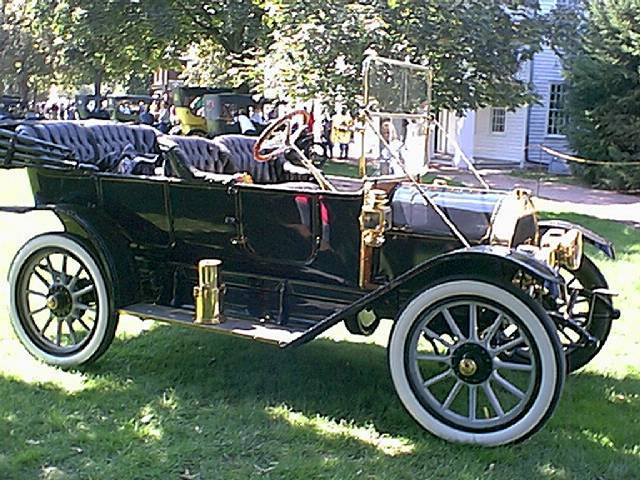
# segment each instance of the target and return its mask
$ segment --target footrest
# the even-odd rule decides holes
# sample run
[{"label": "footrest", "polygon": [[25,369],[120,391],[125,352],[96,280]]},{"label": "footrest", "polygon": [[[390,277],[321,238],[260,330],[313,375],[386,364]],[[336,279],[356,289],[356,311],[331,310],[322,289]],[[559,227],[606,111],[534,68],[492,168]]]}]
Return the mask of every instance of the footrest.
[{"label": "footrest", "polygon": [[280,346],[285,346],[300,337],[306,330],[268,323],[237,319],[227,317],[223,323],[217,324],[199,324],[194,322],[195,317],[193,311],[185,309],[152,304],[141,304],[129,305],[119,310],[120,314],[135,316],[141,318],[185,326],[200,328],[206,330],[250,339]]}]

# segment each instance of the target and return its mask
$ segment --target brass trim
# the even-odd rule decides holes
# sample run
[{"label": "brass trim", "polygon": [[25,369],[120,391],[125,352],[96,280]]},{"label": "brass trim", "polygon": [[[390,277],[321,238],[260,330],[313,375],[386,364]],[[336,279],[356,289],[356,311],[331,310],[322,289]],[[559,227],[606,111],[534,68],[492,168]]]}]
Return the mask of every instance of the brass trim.
[{"label": "brass trim", "polygon": [[388,201],[388,197],[385,191],[371,188],[370,184],[365,185],[364,199],[359,221],[361,234],[359,268],[359,284],[360,288],[373,288],[371,283],[373,271],[374,249],[381,247],[385,241],[385,232],[390,228],[391,208]]}]

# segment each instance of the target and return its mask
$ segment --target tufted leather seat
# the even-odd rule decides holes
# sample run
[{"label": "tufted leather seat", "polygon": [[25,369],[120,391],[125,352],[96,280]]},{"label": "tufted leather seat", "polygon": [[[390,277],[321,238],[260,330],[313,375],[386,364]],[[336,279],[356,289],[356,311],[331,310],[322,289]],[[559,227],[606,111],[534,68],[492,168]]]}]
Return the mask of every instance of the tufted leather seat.
[{"label": "tufted leather seat", "polygon": [[235,173],[236,171],[230,162],[228,157],[220,156],[220,146],[213,141],[200,137],[193,137],[173,135],[168,135],[167,138],[175,143],[183,155],[181,161],[188,168],[194,168],[199,171],[213,173]]},{"label": "tufted leather seat", "polygon": [[23,135],[70,148],[73,152],[76,159],[83,163],[96,164],[96,151],[94,145],[85,129],[79,122],[65,121],[43,121],[35,123],[26,123],[17,127],[16,131],[19,135]]},{"label": "tufted leather seat", "polygon": [[130,144],[137,153],[142,155],[156,153],[155,142],[157,132],[151,127],[140,125],[128,125],[110,122],[100,121],[87,121],[82,123],[88,132],[88,136],[93,142],[96,154],[96,160],[100,165],[102,169],[110,170],[117,164],[124,149]]},{"label": "tufted leather seat", "polygon": [[17,133],[60,145],[70,148],[78,161],[99,166],[101,170],[110,170],[119,162],[121,154],[127,146],[131,145],[136,153],[143,155],[156,154],[156,136],[158,132],[151,127],[139,125],[128,125],[105,121],[91,120],[89,121],[46,121],[22,124],[16,129]]},{"label": "tufted leather seat", "polygon": [[304,168],[294,166],[281,155],[272,161],[266,162],[257,162],[254,157],[253,150],[257,137],[231,134],[233,135],[222,135],[213,139],[212,142],[219,146],[221,156],[227,159],[233,165],[235,172],[246,172],[250,174],[256,184],[266,184],[279,183],[293,181],[308,181],[311,176]]},{"label": "tufted leather seat", "polygon": [[246,172],[250,174],[254,182],[258,184],[279,184],[292,181],[310,181],[310,173],[304,168],[295,166],[283,157],[279,157],[272,161],[264,163],[255,161],[253,153],[253,148],[257,139],[253,137],[233,134],[219,136],[211,140],[199,137],[171,136],[164,137],[171,141],[175,147],[169,154],[165,165],[167,175],[192,180],[198,178],[216,178],[206,174],[229,174]]}]

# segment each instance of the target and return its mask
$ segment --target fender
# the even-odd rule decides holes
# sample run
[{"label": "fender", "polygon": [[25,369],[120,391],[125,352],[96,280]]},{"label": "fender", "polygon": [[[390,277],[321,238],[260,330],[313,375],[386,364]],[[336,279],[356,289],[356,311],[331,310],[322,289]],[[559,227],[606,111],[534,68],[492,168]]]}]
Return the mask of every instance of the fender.
[{"label": "fender", "polygon": [[576,229],[580,231],[586,241],[601,251],[611,259],[615,259],[615,250],[613,245],[609,240],[582,226],[563,220],[544,220],[538,222],[540,233],[543,234],[548,230],[552,228],[558,228],[567,231],[571,229]]},{"label": "fender", "polygon": [[472,276],[479,273],[487,274],[496,278],[505,278],[519,270],[524,270],[537,279],[552,284],[558,284],[563,281],[561,276],[549,266],[524,253],[513,250],[506,247],[492,246],[475,246],[449,252],[432,258],[405,272],[389,282],[368,293],[348,306],[327,317],[308,330],[301,336],[284,347],[297,346],[309,341],[346,318],[353,315],[377,302],[383,301],[391,295],[396,294],[401,290],[412,293],[419,291],[430,285],[436,284],[441,279],[454,275],[466,274]]},{"label": "fender", "polygon": [[98,262],[102,266],[108,286],[113,296],[114,307],[118,308],[140,301],[138,297],[139,287],[138,277],[130,247],[125,233],[121,231],[113,221],[93,208],[70,205],[60,205],[56,206],[20,207],[0,207],[0,211],[22,214],[34,211],[49,211],[56,215],[64,227],[64,232],[80,242],[97,257]]}]

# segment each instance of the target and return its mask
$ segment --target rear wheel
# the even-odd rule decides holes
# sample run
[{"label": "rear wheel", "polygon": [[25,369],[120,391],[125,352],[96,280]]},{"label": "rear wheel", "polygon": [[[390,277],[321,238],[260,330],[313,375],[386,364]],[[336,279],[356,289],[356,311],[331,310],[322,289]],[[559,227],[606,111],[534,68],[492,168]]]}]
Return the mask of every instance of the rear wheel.
[{"label": "rear wheel", "polygon": [[67,367],[75,366],[91,362],[103,354],[113,340],[117,324],[117,315],[113,310],[104,275],[91,253],[72,237],[59,234],[46,234],[32,239],[23,246],[14,259],[9,274],[11,322],[16,334],[24,346],[32,355],[46,363]]},{"label": "rear wheel", "polygon": [[[399,315],[392,331],[389,347],[389,364],[394,385],[404,407],[421,426],[437,436],[450,441],[492,446],[522,441],[539,429],[550,417],[558,402],[563,385],[565,372],[564,357],[554,326],[546,313],[526,295],[509,285],[497,285],[481,280],[451,280],[423,291],[411,300]],[[528,361],[515,363],[504,360],[504,355],[523,347],[532,353]]]}]

